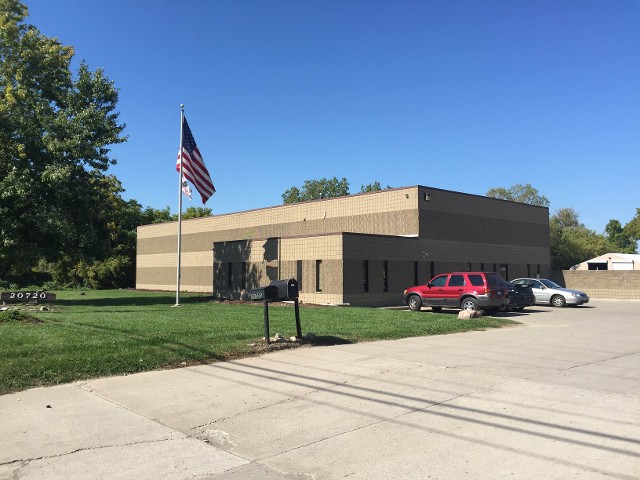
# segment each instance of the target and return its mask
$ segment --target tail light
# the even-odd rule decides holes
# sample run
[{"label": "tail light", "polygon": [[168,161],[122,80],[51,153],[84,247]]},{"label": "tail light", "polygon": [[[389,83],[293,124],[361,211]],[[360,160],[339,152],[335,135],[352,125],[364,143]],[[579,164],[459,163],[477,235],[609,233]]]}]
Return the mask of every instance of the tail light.
[{"label": "tail light", "polygon": [[490,286],[485,286],[484,293],[490,295],[495,295],[497,290],[501,290],[503,293],[504,298],[509,298],[509,295],[508,288],[504,287],[499,287],[495,289]]}]

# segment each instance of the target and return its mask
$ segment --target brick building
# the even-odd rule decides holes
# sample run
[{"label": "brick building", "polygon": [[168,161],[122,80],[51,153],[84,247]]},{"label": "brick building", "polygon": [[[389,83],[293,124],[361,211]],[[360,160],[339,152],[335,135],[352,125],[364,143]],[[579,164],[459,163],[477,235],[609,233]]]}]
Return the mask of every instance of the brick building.
[{"label": "brick building", "polygon": [[[182,221],[181,290],[197,292],[212,292],[216,296],[228,298],[246,298],[251,288],[268,284],[271,280],[293,278],[299,281],[301,302],[374,306],[401,304],[403,288],[426,281],[439,272],[461,270],[499,271],[506,279],[550,274],[549,213],[547,208],[421,186],[413,186],[188,220]],[[176,286],[177,224],[173,222],[138,227],[136,288],[172,291]]]}]

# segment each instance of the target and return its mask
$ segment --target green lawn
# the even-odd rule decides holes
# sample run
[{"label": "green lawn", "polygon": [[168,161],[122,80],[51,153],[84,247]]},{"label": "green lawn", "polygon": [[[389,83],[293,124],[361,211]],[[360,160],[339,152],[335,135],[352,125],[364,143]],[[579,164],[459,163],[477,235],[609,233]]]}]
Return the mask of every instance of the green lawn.
[{"label": "green lawn", "polygon": [[[258,354],[265,350],[249,344],[261,341],[263,334],[263,304],[228,304],[216,302],[197,294],[181,294],[182,307],[174,308],[175,293],[115,291],[58,292],[53,310],[48,312],[30,312],[39,322],[0,321],[0,394],[43,385],[50,385],[95,377],[129,373],[203,362],[210,362]],[[429,311],[414,312],[395,310],[347,307],[315,307],[300,305],[302,333],[313,332],[317,337],[316,344],[323,345],[440,334],[500,327],[516,323],[505,319],[489,317],[464,321],[457,319],[456,312],[436,314]],[[293,306],[269,305],[271,336],[280,333],[288,337],[296,334]]]}]

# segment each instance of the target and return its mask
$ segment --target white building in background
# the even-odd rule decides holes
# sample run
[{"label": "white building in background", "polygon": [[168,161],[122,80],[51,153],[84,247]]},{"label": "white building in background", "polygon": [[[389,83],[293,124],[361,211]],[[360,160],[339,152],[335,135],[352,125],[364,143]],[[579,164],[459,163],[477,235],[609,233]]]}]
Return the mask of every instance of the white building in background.
[{"label": "white building in background", "polygon": [[640,270],[640,254],[611,253],[607,253],[600,256],[581,263],[571,268],[573,270]]}]

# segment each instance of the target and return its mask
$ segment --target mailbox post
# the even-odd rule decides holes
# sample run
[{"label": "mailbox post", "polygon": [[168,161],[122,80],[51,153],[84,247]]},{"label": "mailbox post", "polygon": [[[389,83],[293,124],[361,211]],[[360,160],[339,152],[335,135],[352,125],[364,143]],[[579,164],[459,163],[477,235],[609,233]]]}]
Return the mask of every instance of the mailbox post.
[{"label": "mailbox post", "polygon": [[268,345],[270,342],[268,307],[268,302],[277,301],[294,300],[297,338],[301,338],[302,334],[300,321],[298,297],[299,297],[298,282],[294,279],[287,280],[274,280],[267,286],[257,288],[251,290],[250,295],[252,301],[258,301],[262,300],[264,303],[264,331],[265,341]]}]

